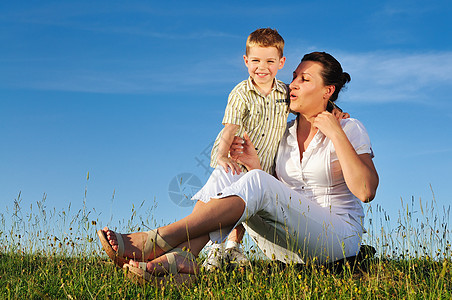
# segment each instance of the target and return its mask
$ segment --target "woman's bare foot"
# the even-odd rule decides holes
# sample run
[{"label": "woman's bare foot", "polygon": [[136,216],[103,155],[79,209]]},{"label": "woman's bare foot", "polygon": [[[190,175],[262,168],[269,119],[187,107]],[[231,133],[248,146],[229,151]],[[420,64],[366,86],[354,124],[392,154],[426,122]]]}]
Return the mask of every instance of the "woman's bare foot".
[{"label": "woman's bare foot", "polygon": [[[147,272],[154,276],[163,275],[169,273],[170,266],[169,265],[167,256],[171,254],[162,255],[151,261],[148,261],[146,267]],[[175,257],[178,273],[183,274],[196,274],[199,272],[199,268],[196,262],[189,259],[181,255],[176,254]],[[128,264],[135,267],[139,267],[139,261],[134,260],[130,260]]]},{"label": "woman's bare foot", "polygon": [[[123,256],[126,258],[131,258],[138,261],[144,261],[153,259],[167,252],[156,246],[153,249],[150,253],[146,255],[148,257],[142,257],[144,247],[146,242],[148,238],[148,234],[145,232],[139,232],[135,233],[121,234],[122,239],[124,244],[124,251]],[[102,230],[105,234],[109,243],[113,250],[117,252],[119,248],[118,244],[118,240],[116,236],[117,233],[113,231],[108,229],[108,227],[104,227]]]}]

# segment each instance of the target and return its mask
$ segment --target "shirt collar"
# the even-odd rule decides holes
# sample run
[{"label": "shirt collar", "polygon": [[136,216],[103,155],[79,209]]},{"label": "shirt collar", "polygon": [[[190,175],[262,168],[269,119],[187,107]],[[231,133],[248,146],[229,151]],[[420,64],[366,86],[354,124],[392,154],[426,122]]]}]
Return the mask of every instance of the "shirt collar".
[{"label": "shirt collar", "polygon": [[[285,93],[286,91],[286,84],[279,82],[275,77],[274,82],[272,89],[272,93],[275,89],[276,90],[281,93]],[[259,94],[259,92],[257,88],[253,84],[251,76],[249,76],[247,81],[247,85],[246,86],[247,92],[252,91],[253,91]]]},{"label": "shirt collar", "polygon": [[294,119],[296,120],[292,120],[288,125],[288,133],[287,141],[288,145],[292,146],[293,147],[298,147],[297,137],[297,133],[298,119]]},{"label": "shirt collar", "polygon": [[280,81],[276,80],[276,77],[275,79],[276,85],[275,83],[276,90],[282,93],[284,93],[288,90],[288,86],[284,83]]},{"label": "shirt collar", "polygon": [[[298,122],[298,118],[295,119],[288,124],[288,128],[289,134],[287,140],[287,142],[290,146],[298,148],[297,133]],[[305,151],[306,152],[310,151],[311,149],[315,147],[320,143],[322,142],[325,136],[319,129],[317,132],[310,143],[308,147]]]}]

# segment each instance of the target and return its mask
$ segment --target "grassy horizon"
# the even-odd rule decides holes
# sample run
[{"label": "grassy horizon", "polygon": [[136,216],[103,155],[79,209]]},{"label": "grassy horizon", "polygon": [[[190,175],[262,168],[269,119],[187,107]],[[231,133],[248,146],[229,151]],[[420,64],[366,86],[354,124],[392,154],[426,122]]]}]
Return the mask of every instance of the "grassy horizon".
[{"label": "grassy horizon", "polygon": [[[12,210],[0,214],[0,299],[30,298],[35,299],[90,299],[109,298],[120,299],[161,298],[180,299],[205,298],[224,299],[235,298],[258,299],[305,298],[309,299],[328,298],[346,299],[359,298],[452,299],[451,253],[449,222],[449,208],[438,209],[434,201],[424,203],[413,199],[405,203],[401,200],[403,209],[395,220],[391,219],[381,206],[367,206],[367,235],[363,242],[377,248],[377,255],[373,258],[368,258],[360,265],[347,264],[335,269],[320,265],[308,264],[304,266],[289,265],[285,266],[269,260],[265,260],[248,238],[246,248],[253,266],[242,270],[229,271],[223,270],[212,273],[201,272],[196,283],[189,288],[177,286],[170,283],[162,287],[153,285],[139,286],[125,278],[123,271],[116,268],[103,253],[95,233],[101,226],[96,212],[86,209],[85,205],[73,213],[70,204],[66,210],[58,211],[46,208],[45,196],[27,211],[22,208],[20,194],[14,201]],[[137,215],[138,208],[132,207],[130,219],[118,223],[121,231],[134,231],[157,226],[151,212],[145,210],[147,217]]]}]

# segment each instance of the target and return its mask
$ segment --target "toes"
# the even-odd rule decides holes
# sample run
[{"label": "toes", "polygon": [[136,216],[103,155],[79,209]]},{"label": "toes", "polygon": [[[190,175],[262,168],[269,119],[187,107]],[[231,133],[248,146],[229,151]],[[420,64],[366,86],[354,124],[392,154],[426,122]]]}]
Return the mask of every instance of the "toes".
[{"label": "toes", "polygon": [[136,267],[136,262],[134,260],[130,259],[128,263],[130,265]]},{"label": "toes", "polygon": [[110,239],[115,238],[115,235],[113,231],[109,230],[106,232],[108,238]]},{"label": "toes", "polygon": [[108,227],[104,227],[103,230],[106,234],[107,239],[113,250],[118,251],[118,242],[115,234],[114,231],[109,230]]},{"label": "toes", "polygon": [[135,261],[131,259],[129,262],[129,266],[130,265],[134,267],[139,267],[139,262]]},{"label": "toes", "polygon": [[114,238],[110,238],[108,239],[109,241],[112,246],[117,246],[118,244],[118,243],[115,237]]}]

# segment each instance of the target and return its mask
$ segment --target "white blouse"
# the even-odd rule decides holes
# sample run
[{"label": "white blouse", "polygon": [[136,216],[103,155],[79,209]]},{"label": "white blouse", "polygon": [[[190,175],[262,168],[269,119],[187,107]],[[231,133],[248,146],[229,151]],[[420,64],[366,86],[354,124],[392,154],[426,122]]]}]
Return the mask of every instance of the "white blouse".
[{"label": "white blouse", "polygon": [[[300,154],[297,139],[297,119],[289,122],[285,133],[281,141],[276,158],[276,172],[277,178],[295,191],[301,194],[302,198],[318,203],[321,207],[329,207],[331,213],[342,215],[348,215],[356,221],[361,224],[364,216],[362,205],[360,200],[351,193],[347,186],[332,142],[319,130],[316,134],[303,154],[303,158],[300,164]],[[373,154],[369,137],[365,127],[356,119],[349,118],[339,121],[344,131],[358,155],[365,153]]]}]

